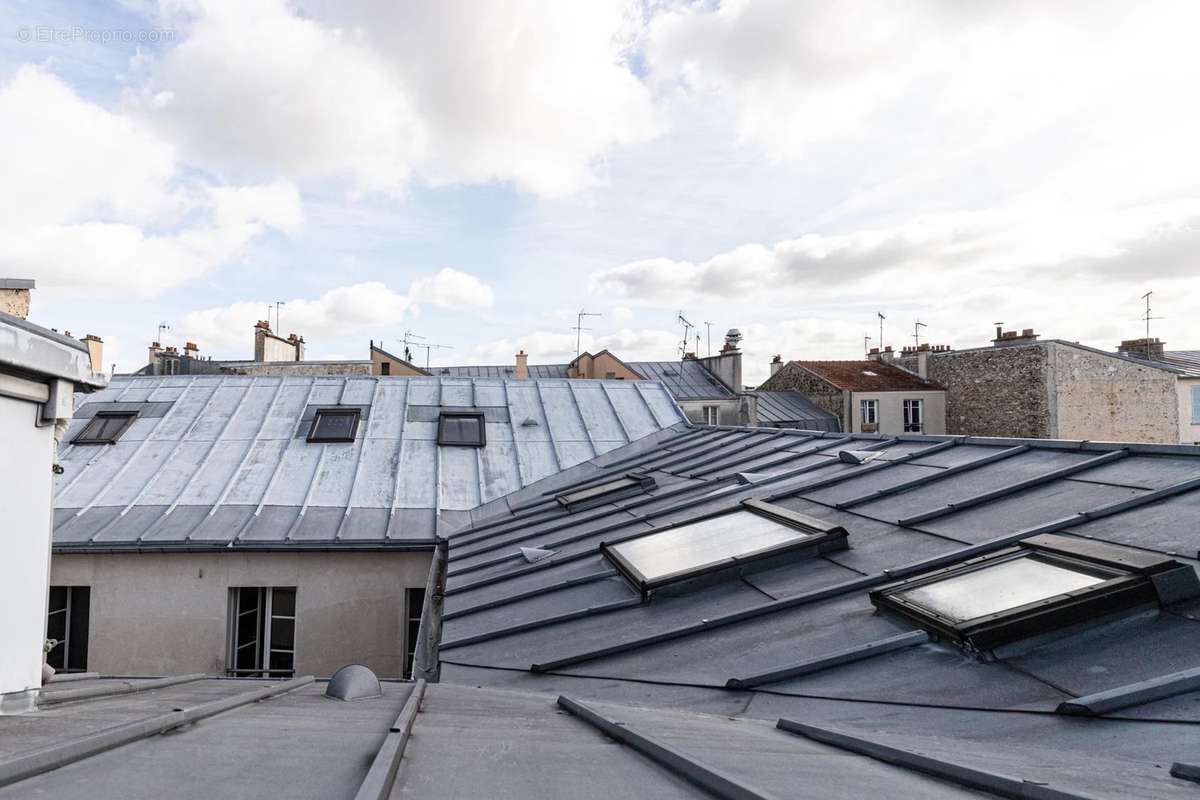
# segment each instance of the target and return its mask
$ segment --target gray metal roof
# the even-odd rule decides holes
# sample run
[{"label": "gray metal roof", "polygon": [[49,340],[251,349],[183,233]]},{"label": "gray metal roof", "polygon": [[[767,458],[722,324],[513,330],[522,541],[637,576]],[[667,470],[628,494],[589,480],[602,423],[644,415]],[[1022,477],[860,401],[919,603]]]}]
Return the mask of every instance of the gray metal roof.
[{"label": "gray metal roof", "polygon": [[[442,682],[564,694],[586,703],[631,705],[655,711],[615,710],[614,717],[653,736],[671,730],[655,722],[681,712],[726,715],[740,721],[792,720],[804,742],[837,742],[840,753],[898,752],[903,773],[916,778],[921,763],[946,770],[952,783],[983,773],[1011,788],[1027,780],[1085,797],[1190,797],[1196,785],[1170,775],[1172,762],[1196,763],[1194,741],[1200,718],[1200,692],[1183,683],[1178,694],[1085,719],[1058,713],[1062,702],[1151,680],[1200,665],[1200,600],[1146,606],[1018,643],[979,659],[929,636],[902,636],[918,629],[912,621],[875,610],[867,591],[896,579],[976,557],[1044,532],[1164,554],[1196,569],[1200,535],[1200,447],[954,437],[849,435],[729,428],[683,428],[564,472],[477,512],[477,522],[451,537],[440,653]],[[771,569],[643,599],[601,554],[600,545],[739,508],[746,498],[763,499],[847,529],[850,549],[779,563]],[[554,500],[556,492],[634,470],[653,476],[655,489],[569,515]],[[884,784],[853,785],[862,758],[839,765],[821,797],[858,797],[887,792]],[[746,780],[770,786],[777,770],[797,778],[807,773],[789,757],[759,764],[747,755]],[[727,689],[728,682],[814,662],[824,667],[745,688]],[[837,458],[841,449],[878,450],[880,458],[854,465]],[[519,546],[543,547],[555,555],[531,565],[520,557]],[[721,737],[717,729],[677,741],[692,748]],[[899,637],[900,647],[875,649]],[[759,754],[776,746],[763,740]]]},{"label": "gray metal roof", "polygon": [[630,367],[646,379],[660,381],[680,400],[707,399],[726,399],[735,397],[735,393],[707,369],[698,360],[688,359],[683,361],[651,361],[627,362]]},{"label": "gray metal roof", "polygon": [[[76,417],[59,453],[64,472],[56,481],[54,547],[59,548],[255,547],[292,547],[429,545],[439,524],[467,517],[469,509],[684,420],[677,405],[661,385],[645,382],[322,376],[199,376],[118,377],[104,392],[77,396]],[[306,436],[317,407],[356,406],[363,410],[355,442],[344,444],[307,443]],[[482,448],[437,445],[438,409],[474,409],[485,413],[486,446]],[[97,410],[137,410],[140,415],[115,445],[70,445],[70,441]]]},{"label": "gray metal roof", "polygon": [[757,390],[752,393],[757,399],[757,418],[759,426],[774,427],[791,427],[809,430],[833,432],[840,430],[840,422],[837,416],[821,408],[802,393],[795,391],[781,391]]},{"label": "gray metal roof", "polygon": [[[507,365],[479,366],[455,366],[433,367],[428,368],[429,372],[436,376],[491,378],[505,378],[512,379],[515,375],[515,364]],[[550,365],[528,365],[529,377],[537,379],[548,378],[567,378],[568,364],[552,364]]]},{"label": "gray metal roof", "polygon": [[1178,368],[1188,377],[1200,377],[1200,350],[1183,350],[1179,351],[1166,351],[1160,359],[1170,365]]}]

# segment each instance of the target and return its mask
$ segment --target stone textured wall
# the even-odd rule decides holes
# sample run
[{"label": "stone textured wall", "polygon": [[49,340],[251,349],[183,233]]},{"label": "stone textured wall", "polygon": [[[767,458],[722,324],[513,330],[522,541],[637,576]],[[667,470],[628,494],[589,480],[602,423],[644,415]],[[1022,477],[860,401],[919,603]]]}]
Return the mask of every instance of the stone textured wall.
[{"label": "stone textured wall", "polygon": [[836,415],[841,421],[842,429],[846,431],[852,430],[851,421],[846,419],[843,392],[822,379],[790,362],[761,384],[760,389],[785,391],[790,390],[799,391],[811,400],[819,407]]},{"label": "stone textured wall", "polygon": [[[929,378],[946,386],[946,433],[953,435],[966,435],[1045,438],[1052,436],[1052,419],[1047,382],[1048,358],[1047,346],[1040,344],[953,352],[931,356],[928,361]],[[905,359],[898,359],[899,365],[915,371],[916,363],[913,357],[911,368]]]},{"label": "stone textured wall", "polygon": [[371,361],[323,362],[318,361],[302,362],[270,362],[264,363],[244,362],[220,365],[223,371],[235,374],[252,375],[370,375],[372,367]]},{"label": "stone textured wall", "polygon": [[1056,414],[1056,425],[1051,435],[1058,438],[1141,442],[1177,443],[1180,436],[1178,400],[1175,375],[1167,371],[1061,343],[1049,344],[1054,378],[1051,395]]},{"label": "stone textured wall", "polygon": [[24,319],[29,315],[31,291],[27,289],[0,289],[0,311]]}]

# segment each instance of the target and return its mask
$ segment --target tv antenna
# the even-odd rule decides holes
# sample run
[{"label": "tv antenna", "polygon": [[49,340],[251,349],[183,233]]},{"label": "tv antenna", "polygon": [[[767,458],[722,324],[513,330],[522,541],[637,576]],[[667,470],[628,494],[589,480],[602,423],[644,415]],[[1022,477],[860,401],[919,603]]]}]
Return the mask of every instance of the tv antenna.
[{"label": "tv antenna", "polygon": [[684,311],[680,310],[677,316],[677,320],[683,327],[683,335],[680,350],[681,358],[686,355],[690,331],[696,327],[682,315]]},{"label": "tv antenna", "polygon": [[[707,321],[703,322],[707,329],[707,356],[711,357],[711,328],[714,323]],[[698,344],[697,347],[698,350]]]},{"label": "tv antenna", "polygon": [[1154,291],[1149,291],[1141,297],[1145,300],[1145,311],[1141,319],[1145,320],[1145,338],[1150,340],[1150,324],[1151,320],[1158,320],[1165,319],[1165,317],[1157,317],[1151,315],[1151,297]]},{"label": "tv antenna", "polygon": [[410,330],[404,332],[403,338],[405,359],[407,361],[412,362],[412,347],[424,348],[426,357],[425,360],[425,368],[428,369],[430,364],[430,351],[433,349],[455,349],[451,346],[426,342],[424,337],[416,334]]},{"label": "tv antenna", "polygon": [[163,321],[158,324],[157,329],[157,336],[155,341],[159,342],[161,344],[163,340],[163,335],[164,331],[170,330],[171,326],[167,322]]},{"label": "tv antenna", "polygon": [[914,334],[913,334],[915,345],[919,350],[920,344],[919,338],[920,336],[920,328],[927,327],[927,324],[919,321],[919,319],[914,322]]},{"label": "tv antenna", "polygon": [[577,324],[572,329],[577,333],[577,345],[576,360],[581,354],[581,333],[584,331],[591,331],[591,328],[582,327],[583,318],[591,316],[603,316],[598,312],[588,312],[581,308],[577,313]]},{"label": "tv antenna", "polygon": [[884,345],[883,344],[884,341],[883,336],[883,324],[886,317],[880,312],[876,312],[879,320],[879,345],[880,351],[882,354]]},{"label": "tv antenna", "polygon": [[870,351],[869,343],[874,338],[869,335],[864,335],[863,339],[864,341],[864,353],[869,355]]},{"label": "tv antenna", "polygon": [[[283,301],[276,301],[274,305],[276,317],[276,324],[275,331],[277,334],[281,334],[280,319],[280,308],[287,303]],[[269,314],[268,316],[268,324],[269,322]]]}]

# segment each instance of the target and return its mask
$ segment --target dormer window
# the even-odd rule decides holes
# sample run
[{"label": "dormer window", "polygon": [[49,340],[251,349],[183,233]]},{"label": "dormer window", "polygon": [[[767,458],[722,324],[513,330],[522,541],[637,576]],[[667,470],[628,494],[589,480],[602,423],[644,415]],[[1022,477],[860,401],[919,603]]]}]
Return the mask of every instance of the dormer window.
[{"label": "dormer window", "polygon": [[1169,603],[1200,594],[1200,582],[1192,568],[1162,555],[1053,534],[1044,534],[1019,542],[1017,546],[884,587],[871,593],[871,602],[878,608],[893,611],[909,618],[922,627],[978,652],[1104,615],[1150,603]]},{"label": "dormer window", "polygon": [[785,562],[846,547],[847,534],[844,528],[782,507],[755,500],[745,500],[742,510],[694,522],[687,523],[618,543],[602,545],[602,551],[626,578],[645,595],[660,587],[696,579],[708,582],[778,565]]},{"label": "dormer window", "polygon": [[100,444],[115,444],[138,416],[138,411],[97,411],[71,443],[87,445]]},{"label": "dormer window", "polygon": [[354,442],[361,414],[360,408],[338,408],[317,409],[307,437],[307,442],[318,443],[349,443]]},{"label": "dormer window", "polygon": [[621,499],[642,494],[656,485],[653,477],[646,475],[630,474],[618,479],[557,495],[555,500],[570,513],[597,507]]},{"label": "dormer window", "polygon": [[484,414],[475,412],[443,412],[439,415],[437,444],[447,446],[483,447],[486,443]]}]

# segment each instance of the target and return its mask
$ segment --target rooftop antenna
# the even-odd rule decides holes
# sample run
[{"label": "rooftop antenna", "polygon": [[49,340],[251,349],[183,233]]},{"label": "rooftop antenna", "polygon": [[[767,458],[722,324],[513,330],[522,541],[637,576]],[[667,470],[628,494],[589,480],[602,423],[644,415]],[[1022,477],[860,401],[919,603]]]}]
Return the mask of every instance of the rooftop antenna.
[{"label": "rooftop antenna", "polygon": [[404,359],[411,363],[413,359],[411,348],[410,346],[425,338],[416,334],[410,330],[405,330],[402,340],[404,345]]},{"label": "rooftop antenna", "polygon": [[703,323],[707,329],[707,356],[711,357],[711,328],[714,323],[707,321]]},{"label": "rooftop antenna", "polygon": [[914,324],[914,339],[915,345],[919,350],[920,344],[919,338],[920,336],[920,328],[927,327],[927,323],[920,322],[918,318]]},{"label": "rooftop antenna", "polygon": [[883,334],[883,324],[886,317],[880,312],[876,312],[879,320],[879,343],[880,352],[883,352],[884,343]]},{"label": "rooftop antenna", "polygon": [[577,314],[577,324],[573,329],[577,335],[577,345],[576,360],[581,354],[581,332],[593,330],[592,329],[583,327],[582,322],[585,317],[594,316],[603,316],[598,312],[588,312],[581,308]]},{"label": "rooftop antenna", "polygon": [[406,360],[411,361],[411,354],[410,345],[420,348],[424,348],[426,357],[425,362],[425,368],[428,369],[430,365],[430,351],[433,349],[455,349],[451,346],[425,342],[425,337],[417,335],[411,331],[405,331],[404,338]]},{"label": "rooftop antenna", "polygon": [[1165,319],[1165,317],[1159,317],[1151,316],[1151,303],[1150,299],[1153,293],[1152,289],[1142,296],[1145,301],[1146,308],[1144,314],[1141,318],[1145,321],[1145,338],[1150,340],[1150,321]]},{"label": "rooftop antenna", "polygon": [[[275,329],[276,333],[281,333],[280,318],[280,308],[287,303],[283,301],[276,301],[274,304],[276,316],[276,325]],[[268,320],[269,322],[269,315]]]},{"label": "rooftop antenna", "polygon": [[874,338],[869,335],[864,335],[864,353],[869,355],[870,351],[869,343]]},{"label": "rooftop antenna", "polygon": [[157,329],[157,336],[155,340],[161,344],[163,340],[163,332],[172,328],[167,322],[163,321],[158,324]]},{"label": "rooftop antenna", "polygon": [[683,333],[682,342],[680,350],[681,354],[681,358],[686,352],[690,331],[696,327],[682,315],[684,311],[680,310],[677,316],[677,321],[683,325]]}]

